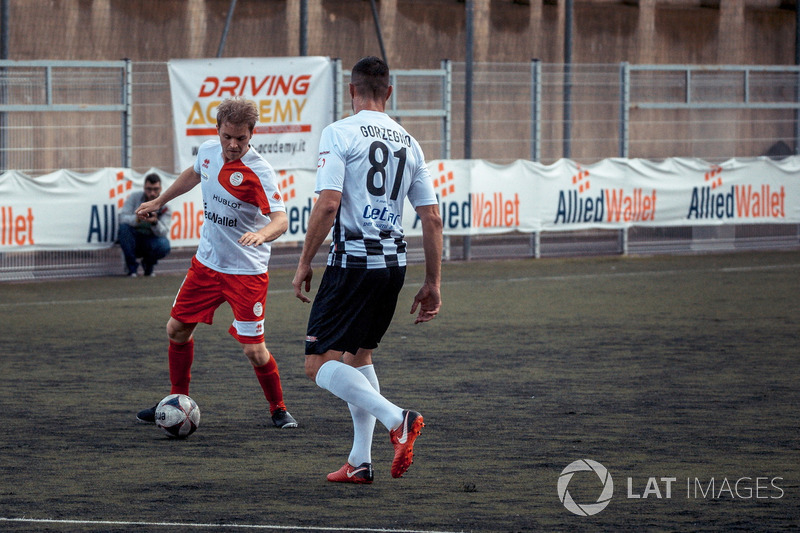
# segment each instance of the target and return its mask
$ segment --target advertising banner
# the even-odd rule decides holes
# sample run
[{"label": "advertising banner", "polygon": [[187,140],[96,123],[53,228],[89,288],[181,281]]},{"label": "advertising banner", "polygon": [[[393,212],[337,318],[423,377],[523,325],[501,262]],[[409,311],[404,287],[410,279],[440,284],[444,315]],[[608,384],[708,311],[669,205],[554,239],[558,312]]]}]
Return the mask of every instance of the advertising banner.
[{"label": "advertising banner", "polygon": [[[586,167],[565,159],[548,166],[523,160],[502,166],[479,160],[440,160],[428,162],[438,197],[445,235],[483,235],[512,232],[566,231],[597,228],[616,229],[637,226],[699,226],[733,224],[800,224],[800,155],[777,161],[766,158],[731,160],[717,165],[694,159],[670,159],[660,162],[611,158]],[[85,249],[111,247],[116,240],[117,216],[128,194],[143,187],[144,176],[129,169],[109,168],[88,175],[62,171],[35,178],[13,171],[0,174],[0,252],[54,249]],[[280,242],[302,242],[315,199],[315,169],[277,170],[279,185],[287,210],[290,226]],[[174,247],[196,247],[205,217],[200,187],[196,188],[170,203],[173,214],[169,237]],[[401,221],[408,236],[421,235],[421,223],[407,202]],[[154,169],[160,176],[165,190],[178,176]]]},{"label": "advertising banner", "polygon": [[[582,165],[563,159],[549,165],[520,160],[508,165],[496,165],[480,160],[445,160],[428,162],[439,197],[445,235],[478,235],[513,231],[528,232],[574,230],[597,228],[616,229],[634,226],[689,226],[762,223],[800,223],[800,158],[795,156],[778,161],[767,158],[733,159],[716,165],[697,159],[673,158],[658,162],[636,159],[607,159],[591,165]],[[418,229],[418,223],[408,224],[415,216],[411,207],[407,205],[404,225],[411,235]]]},{"label": "advertising banner", "polygon": [[[33,178],[12,170],[0,175],[0,252],[51,250],[82,250],[112,247],[117,239],[118,215],[128,195],[135,190],[143,190],[145,174],[157,172],[162,180],[164,190],[178,177],[154,169],[144,174],[121,168],[107,168],[91,174],[81,174],[63,170]],[[170,232],[171,245],[177,247],[198,245],[203,218],[203,206],[200,188],[196,188],[169,204],[173,211]]]},{"label": "advertising banner", "polygon": [[328,57],[293,57],[289,58],[243,58],[171,60],[168,64],[175,136],[175,172],[179,172],[193,164],[199,146],[205,141],[216,137],[216,108],[224,98],[242,97],[255,102],[260,115],[250,144],[276,168],[289,169],[316,169],[317,149],[321,130],[333,120],[333,65]]}]

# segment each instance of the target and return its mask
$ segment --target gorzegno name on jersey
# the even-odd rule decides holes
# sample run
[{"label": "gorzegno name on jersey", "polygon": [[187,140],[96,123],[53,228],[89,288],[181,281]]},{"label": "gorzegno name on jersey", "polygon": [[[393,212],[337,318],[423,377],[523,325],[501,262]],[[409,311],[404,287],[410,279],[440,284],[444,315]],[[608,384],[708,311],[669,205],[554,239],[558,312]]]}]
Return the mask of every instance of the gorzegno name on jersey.
[{"label": "gorzegno name on jersey", "polygon": [[361,126],[360,129],[362,136],[367,137],[371,137],[403,144],[409,147],[411,146],[411,139],[410,135],[404,133],[396,130],[380,126],[368,125],[370,126]]}]

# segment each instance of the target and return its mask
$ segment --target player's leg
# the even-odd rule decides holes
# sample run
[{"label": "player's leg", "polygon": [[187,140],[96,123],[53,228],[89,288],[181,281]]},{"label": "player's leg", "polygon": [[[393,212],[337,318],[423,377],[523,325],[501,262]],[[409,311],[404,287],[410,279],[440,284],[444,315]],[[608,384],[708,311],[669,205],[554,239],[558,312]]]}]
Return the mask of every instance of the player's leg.
[{"label": "player's leg", "polygon": [[284,401],[281,379],[277,363],[263,342],[256,344],[242,343],[243,350],[253,366],[254,371],[265,397],[269,404],[270,415],[274,425],[279,428],[294,428],[298,426],[297,422],[287,410]]},{"label": "player's leg", "polygon": [[327,267],[310,313],[306,349],[306,375],[316,383],[348,403],[373,415],[389,430],[395,453],[392,469],[392,477],[400,477],[410,465],[413,457],[413,443],[423,425],[422,416],[415,412],[402,409],[386,399],[373,386],[366,375],[355,368],[339,360],[342,353],[356,354],[352,362],[371,363],[371,352],[378,344],[391,322],[405,274],[405,267],[371,270],[352,270]]},{"label": "player's leg", "polygon": [[[167,324],[167,332],[169,341],[168,354],[168,362],[171,387],[170,394],[189,394],[189,384],[191,380],[191,368],[194,356],[194,344],[192,335],[197,323],[185,324],[171,317]],[[138,411],[137,416],[138,421],[154,423],[157,404],[152,407]]]},{"label": "player's leg", "polygon": [[[388,327],[394,312],[397,296],[403,284],[404,269],[348,269],[329,266],[325,270],[310,313],[307,332],[305,370],[308,377],[318,385],[351,404],[367,411],[378,419],[389,429],[396,427],[402,421],[402,410],[387,400],[375,389],[366,376],[347,363],[371,363],[373,350]],[[352,354],[342,363],[343,354]]]},{"label": "player's leg", "polygon": [[194,347],[193,332],[198,323],[184,323],[170,316],[167,326],[167,333],[169,340],[168,359],[171,390],[170,394],[180,394],[189,395],[189,386],[191,379],[191,368],[194,357]]},{"label": "player's leg", "polygon": [[402,422],[403,410],[386,399],[372,386],[367,377],[355,368],[340,361],[341,351],[332,350],[323,354],[306,354],[306,375],[320,387],[327,390],[344,401],[366,411],[374,416],[389,429],[396,427]]},{"label": "player's leg", "polygon": [[[192,265],[182,283],[174,302],[166,328],[169,342],[168,359],[171,388],[171,393],[188,394],[194,353],[193,331],[199,322],[211,324],[215,310],[224,300],[221,296],[216,275],[213,271],[202,265],[193,258]],[[137,419],[144,422],[155,422],[155,406],[141,411],[137,415]]]},{"label": "player's leg", "polygon": [[269,404],[270,414],[273,424],[279,428],[293,428],[298,426],[297,422],[287,410],[284,401],[281,379],[276,360],[266,347],[264,338],[265,306],[269,278],[267,273],[261,275],[249,276],[223,275],[224,294],[233,311],[234,320],[228,332],[241,343],[244,352],[253,366],[256,377]]},{"label": "player's leg", "polygon": [[[376,417],[367,411],[353,404],[348,404],[353,422],[354,433],[353,438],[353,444],[348,459],[349,464],[354,465],[371,464],[371,449],[376,421]],[[372,362],[372,350],[358,350],[357,354],[344,353],[343,362],[355,368],[364,375],[375,390],[380,394],[380,384]]]},{"label": "player's leg", "polygon": [[206,267],[193,258],[192,263],[174,301],[167,327],[167,333],[169,341],[169,365],[172,394],[189,394],[189,386],[194,355],[194,346],[193,333],[198,323],[211,324],[216,310],[224,300],[221,292],[220,274]]},{"label": "player's leg", "polygon": [[[308,376],[320,386],[347,402],[353,423],[353,444],[348,459],[340,469],[327,475],[328,481],[363,484],[373,483],[373,473],[371,459],[371,447],[376,418],[364,405],[368,402],[374,409],[378,403],[391,410],[403,412],[380,395],[377,380],[371,381],[369,372],[364,371],[372,365],[363,366],[359,369],[339,361],[341,353],[334,351],[323,354],[306,356],[306,371]],[[318,380],[317,372],[324,365],[326,369],[337,368],[343,370],[343,374],[328,376],[324,373]],[[364,394],[372,391],[373,395]],[[359,390],[362,394],[359,400]]]}]

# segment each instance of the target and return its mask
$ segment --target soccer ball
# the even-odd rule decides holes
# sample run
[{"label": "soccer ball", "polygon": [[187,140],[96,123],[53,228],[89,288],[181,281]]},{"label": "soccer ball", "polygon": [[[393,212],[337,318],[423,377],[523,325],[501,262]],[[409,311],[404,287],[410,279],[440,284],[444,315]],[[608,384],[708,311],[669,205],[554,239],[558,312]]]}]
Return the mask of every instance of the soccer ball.
[{"label": "soccer ball", "polygon": [[185,438],[192,434],[199,427],[200,419],[200,409],[194,400],[187,395],[179,394],[171,394],[160,401],[155,410],[155,422],[158,427],[165,431],[170,438]]}]

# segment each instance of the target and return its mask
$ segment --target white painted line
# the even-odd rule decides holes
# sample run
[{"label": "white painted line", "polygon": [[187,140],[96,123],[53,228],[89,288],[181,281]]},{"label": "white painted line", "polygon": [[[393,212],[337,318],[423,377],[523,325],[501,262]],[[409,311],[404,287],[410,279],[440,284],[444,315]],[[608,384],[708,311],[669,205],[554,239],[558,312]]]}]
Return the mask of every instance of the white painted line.
[{"label": "white painted line", "polygon": [[10,518],[0,517],[0,522],[13,522],[43,524],[81,525],[94,526],[131,526],[154,527],[205,528],[252,529],[294,531],[322,531],[345,532],[394,533],[462,533],[444,531],[372,528],[351,528],[300,526],[286,526],[259,524],[229,524],[207,523],[125,521],[93,520],[42,519],[22,518]]}]

